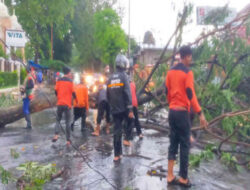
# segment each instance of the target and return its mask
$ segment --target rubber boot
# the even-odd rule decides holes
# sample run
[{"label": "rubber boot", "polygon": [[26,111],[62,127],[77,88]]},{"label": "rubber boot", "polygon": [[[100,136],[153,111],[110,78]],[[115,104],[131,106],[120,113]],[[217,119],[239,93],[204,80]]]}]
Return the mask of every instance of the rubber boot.
[{"label": "rubber boot", "polygon": [[111,124],[107,123],[106,128],[106,134],[110,134],[110,125]]},{"label": "rubber boot", "polygon": [[31,119],[30,114],[25,114],[25,119],[27,123],[26,129],[32,129],[31,123]]},{"label": "rubber boot", "polygon": [[100,125],[96,125],[98,126],[96,127],[94,132],[91,134],[94,136],[99,136],[100,134]]}]

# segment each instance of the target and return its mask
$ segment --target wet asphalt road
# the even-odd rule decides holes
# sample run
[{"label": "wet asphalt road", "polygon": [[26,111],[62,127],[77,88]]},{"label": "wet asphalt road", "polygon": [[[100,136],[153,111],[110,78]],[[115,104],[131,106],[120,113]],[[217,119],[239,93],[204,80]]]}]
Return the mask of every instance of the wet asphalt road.
[{"label": "wet asphalt road", "polygon": [[[62,134],[61,138],[55,143],[50,142],[53,136],[55,119],[54,110],[52,109],[37,113],[32,115],[33,126],[33,130],[29,131],[22,128],[25,126],[24,119],[11,124],[4,129],[0,129],[0,143],[1,147],[0,156],[0,165],[13,172],[16,176],[21,175],[15,169],[18,165],[27,161],[37,161],[43,163],[55,163],[58,168],[66,167],[66,172],[60,177],[45,185],[44,190],[108,190],[113,189],[103,178],[87,165],[87,164],[72,147],[67,148],[65,139]],[[76,126],[72,136],[72,140],[77,147],[81,147],[82,154],[89,159],[88,164],[99,171],[113,184],[119,189],[124,190],[178,190],[183,189],[177,186],[167,186],[165,178],[147,176],[148,171],[161,165],[165,170],[167,167],[167,153],[169,142],[167,135],[151,130],[144,130],[144,139],[140,140],[135,136],[132,147],[123,147],[123,156],[122,161],[118,164],[113,164],[113,156],[112,135],[107,135],[103,134],[99,137],[92,137],[90,134],[92,130],[88,129],[83,133],[80,132],[80,127]],[[198,190],[222,190],[226,189],[239,190],[247,190],[250,186],[250,173],[243,171],[240,173],[234,173],[230,171],[217,160],[215,159],[208,162],[203,162],[199,168],[195,169],[190,169],[189,175],[194,185],[191,189]],[[16,159],[12,158],[10,154],[10,149],[15,149],[21,156]],[[14,183],[7,186],[0,185],[0,189],[12,190],[16,189]],[[193,147],[192,152],[199,152],[199,149]],[[178,164],[175,168],[176,176],[178,173]]]}]

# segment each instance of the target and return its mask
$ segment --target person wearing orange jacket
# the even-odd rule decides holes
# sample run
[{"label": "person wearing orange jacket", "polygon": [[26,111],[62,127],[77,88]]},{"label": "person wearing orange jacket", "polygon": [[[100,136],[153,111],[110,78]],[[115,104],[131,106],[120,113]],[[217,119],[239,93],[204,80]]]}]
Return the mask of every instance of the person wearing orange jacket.
[{"label": "person wearing orange jacket", "polygon": [[130,82],[130,87],[132,99],[133,110],[134,116],[134,124],[136,128],[137,134],[140,139],[144,138],[143,137],[141,129],[141,126],[139,121],[138,112],[137,107],[138,109],[138,103],[136,93],[136,86],[134,82],[133,83],[132,78]]},{"label": "person wearing orange jacket", "polygon": [[86,85],[84,85],[83,81],[83,77],[80,82],[80,84],[75,85],[74,88],[74,93],[75,91],[77,101],[75,100],[73,101],[74,111],[73,109],[74,115],[73,123],[71,125],[71,130],[74,131],[74,125],[75,121],[77,121],[81,116],[81,131],[85,131],[83,130],[87,128],[85,127],[86,121],[86,117],[89,109],[88,94],[88,89]]},{"label": "person wearing orange jacket", "polygon": [[64,75],[63,77],[58,79],[55,86],[55,93],[57,97],[57,115],[55,129],[55,135],[52,140],[52,142],[56,142],[58,140],[59,136],[60,122],[62,118],[62,115],[65,114],[66,129],[66,133],[67,145],[71,145],[70,134],[70,127],[71,113],[72,101],[72,97],[76,100],[76,96],[73,88],[72,75],[71,71],[68,67],[64,67],[63,70]]},{"label": "person wearing orange jacket", "polygon": [[[207,126],[207,122],[205,117],[198,102],[194,88],[194,81],[193,72],[189,68],[190,64],[192,60],[192,49],[188,46],[182,46],[180,49],[181,62],[175,65],[168,71],[165,82],[167,99],[169,104],[169,110],[170,140],[170,144],[168,154],[168,168],[167,181],[169,185],[175,185],[177,184],[186,187],[191,187],[191,183],[188,178],[188,161],[190,145],[190,130],[191,126],[190,121],[190,110],[192,106],[193,111],[199,115],[200,122],[201,126],[205,127]],[[178,148],[180,145],[180,168],[179,172],[180,178],[178,179],[174,176],[173,171],[174,163],[176,159],[176,155],[178,152]]]}]

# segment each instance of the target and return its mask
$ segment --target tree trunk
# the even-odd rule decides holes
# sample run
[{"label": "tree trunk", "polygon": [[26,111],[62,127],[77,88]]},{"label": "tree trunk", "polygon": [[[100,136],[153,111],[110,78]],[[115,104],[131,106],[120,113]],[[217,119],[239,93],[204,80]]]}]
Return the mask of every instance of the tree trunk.
[{"label": "tree trunk", "polygon": [[[46,88],[42,89],[40,88],[35,90],[35,96],[33,100],[31,102],[30,107],[31,113],[35,113],[55,106],[56,104],[56,97],[53,90]],[[22,109],[22,105],[16,105],[18,106],[13,106],[8,108],[0,109],[0,128],[5,126],[6,125],[16,121],[24,117]],[[154,97],[150,95],[146,95],[141,97],[138,99],[139,104],[141,105],[154,99]],[[158,96],[164,93],[164,88],[161,87],[154,92],[152,93],[157,96]]]},{"label": "tree trunk", "polygon": [[[150,95],[143,95],[138,98],[138,103],[139,105],[143,105],[145,103],[149,102],[154,99],[154,96]],[[161,94],[165,93],[164,87],[162,86],[154,92],[152,92],[153,95],[158,96],[163,95]]]},{"label": "tree trunk", "polygon": [[[36,89],[34,95],[35,93],[35,96],[33,100],[31,102],[30,107],[31,113],[33,113],[41,111],[48,108],[54,107],[56,104],[56,97],[52,91],[48,89]],[[0,109],[0,127],[3,127],[8,124],[16,121],[24,117],[22,109],[22,105],[16,105],[18,106],[13,106],[9,108]]]}]

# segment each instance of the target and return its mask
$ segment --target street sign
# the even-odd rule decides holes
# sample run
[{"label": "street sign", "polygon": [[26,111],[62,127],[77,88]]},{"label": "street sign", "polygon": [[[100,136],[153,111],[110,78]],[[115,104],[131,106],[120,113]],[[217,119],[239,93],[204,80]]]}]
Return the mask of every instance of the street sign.
[{"label": "street sign", "polygon": [[[197,17],[197,25],[206,25],[205,22],[205,20],[207,17],[211,12],[215,12],[221,10],[223,10],[223,7],[218,7],[204,6],[201,6],[197,7],[196,13]],[[224,23],[221,24],[225,24],[231,21],[235,18],[237,14],[236,9],[230,8],[228,8],[229,12],[228,16],[225,18]]]},{"label": "street sign", "polygon": [[6,44],[7,46],[16,47],[25,47],[26,40],[25,36],[25,32],[24,31],[12,30],[6,30]]}]

